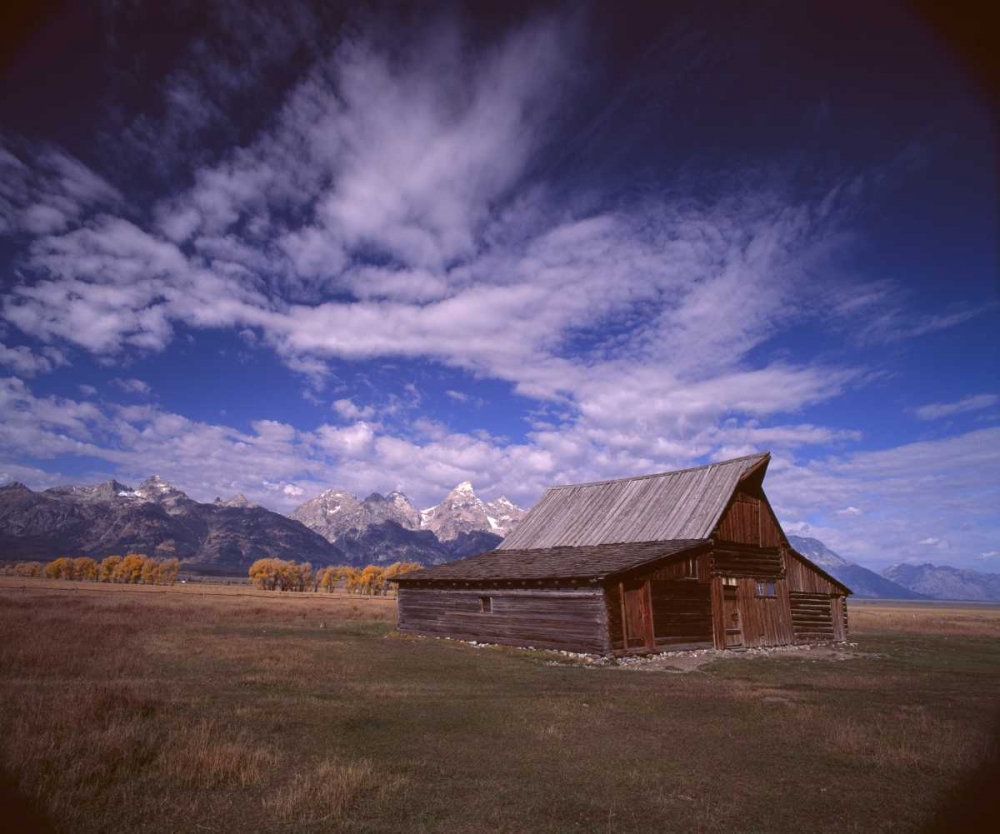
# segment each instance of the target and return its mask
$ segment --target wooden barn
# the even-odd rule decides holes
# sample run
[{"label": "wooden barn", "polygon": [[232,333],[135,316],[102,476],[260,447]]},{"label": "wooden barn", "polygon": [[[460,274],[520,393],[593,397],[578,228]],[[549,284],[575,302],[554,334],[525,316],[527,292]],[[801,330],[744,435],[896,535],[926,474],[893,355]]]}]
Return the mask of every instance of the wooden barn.
[{"label": "wooden barn", "polygon": [[605,654],[645,653],[673,649],[755,647],[847,638],[847,597],[851,590],[791,548],[764,492],[763,483],[770,455],[760,454],[686,470],[601,482],[550,488],[497,550],[399,577],[398,628],[404,632],[485,642]]}]

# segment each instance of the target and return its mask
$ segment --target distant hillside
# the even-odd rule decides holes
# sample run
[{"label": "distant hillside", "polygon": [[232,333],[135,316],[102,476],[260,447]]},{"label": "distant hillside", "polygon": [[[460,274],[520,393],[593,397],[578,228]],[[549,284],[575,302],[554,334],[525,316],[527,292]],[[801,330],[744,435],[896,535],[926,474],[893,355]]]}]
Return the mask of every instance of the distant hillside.
[{"label": "distant hillside", "polygon": [[980,572],[924,563],[919,565],[907,564],[896,564],[883,571],[883,576],[927,597],[945,600],[1000,601],[1000,574]]},{"label": "distant hillside", "polygon": [[[463,492],[461,506],[440,505],[439,521],[453,511],[471,523],[455,522],[452,536],[443,540],[431,529],[420,529],[420,514],[401,493],[368,496],[363,502],[346,493],[330,491],[302,508],[298,518],[290,518],[258,506],[241,495],[202,504],[154,475],[135,488],[112,480],[98,485],[57,487],[37,492],[17,482],[0,487],[0,560],[48,560],[61,556],[103,556],[138,551],[160,558],[177,557],[187,569],[223,574],[242,574],[256,558],[270,557],[309,562],[318,567],[337,564],[365,565],[409,561],[431,566],[494,548],[503,538],[492,530],[505,528],[492,517],[473,518],[468,506],[479,501]],[[501,499],[487,506],[504,513],[503,524],[517,523],[512,517],[521,511]]]},{"label": "distant hillside", "polygon": [[115,481],[89,486],[65,486],[36,492],[17,482],[0,488],[0,558],[11,560],[46,560],[61,556],[89,555],[95,557],[138,551],[157,557],[176,557],[186,564],[242,573],[257,558],[271,556],[322,565],[343,563],[345,557],[341,550],[301,523],[239,499],[210,504],[198,502],[154,475],[135,489]]},{"label": "distant hillside", "polygon": [[855,596],[862,598],[903,599],[923,599],[923,595],[875,572],[847,560],[833,551],[818,539],[798,536],[788,536],[789,542],[796,550],[852,589]]}]

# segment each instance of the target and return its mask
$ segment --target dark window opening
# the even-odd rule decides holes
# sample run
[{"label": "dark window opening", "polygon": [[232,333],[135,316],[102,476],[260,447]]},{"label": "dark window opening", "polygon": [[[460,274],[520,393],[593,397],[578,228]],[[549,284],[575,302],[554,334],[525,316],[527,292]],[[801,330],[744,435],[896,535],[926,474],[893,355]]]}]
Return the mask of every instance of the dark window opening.
[{"label": "dark window opening", "polygon": [[485,596],[480,598],[480,609],[482,613],[492,613],[492,601],[491,597]]},{"label": "dark window opening", "polygon": [[756,581],[756,595],[759,597],[768,598],[772,598],[776,597],[776,592],[775,583],[772,581]]}]

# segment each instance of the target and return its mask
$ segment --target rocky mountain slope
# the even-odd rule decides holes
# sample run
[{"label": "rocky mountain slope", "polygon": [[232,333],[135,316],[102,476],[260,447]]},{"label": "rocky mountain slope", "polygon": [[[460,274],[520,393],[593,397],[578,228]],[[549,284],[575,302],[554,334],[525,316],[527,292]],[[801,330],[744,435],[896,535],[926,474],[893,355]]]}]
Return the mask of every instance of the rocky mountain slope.
[{"label": "rocky mountain slope", "polygon": [[385,496],[374,492],[362,501],[349,492],[331,489],[298,507],[290,516],[318,533],[332,543],[348,535],[358,536],[370,527],[392,522],[406,530],[418,530],[420,526],[420,513],[403,493],[392,492]]},{"label": "rocky mountain slope", "polygon": [[924,563],[925,564],[897,564],[886,569],[882,575],[886,578],[926,597],[944,600],[1000,601],[1000,574],[980,572]]},{"label": "rocky mountain slope", "polygon": [[116,481],[90,486],[58,487],[35,493],[19,482],[0,488],[0,559],[48,559],[64,555],[88,555],[96,557],[135,551],[158,557],[177,557],[186,564],[242,571],[257,558],[268,556],[324,564],[342,564],[345,558],[341,550],[297,521],[246,502],[201,504],[154,475],[134,489]]},{"label": "rocky mountain slope", "polygon": [[468,481],[454,488],[440,504],[419,512],[406,495],[397,491],[384,495],[373,493],[363,500],[346,491],[331,489],[300,506],[289,515],[334,543],[348,536],[360,537],[370,528],[391,522],[408,531],[431,531],[441,543],[457,541],[460,536],[486,533],[501,539],[516,526],[525,512],[504,497],[488,502],[481,501]]},{"label": "rocky mountain slope", "polygon": [[260,506],[251,501],[242,493],[238,493],[224,502],[220,497],[216,497],[212,504],[219,506],[226,507],[249,508],[254,508]]},{"label": "rocky mountain slope", "polygon": [[505,537],[526,513],[504,497],[485,503],[476,494],[470,482],[463,482],[454,488],[440,504],[420,512],[420,526],[433,532],[443,541],[453,540],[463,533],[486,532]]},{"label": "rocky mountain slope", "polygon": [[922,595],[875,572],[847,560],[833,551],[818,539],[789,535],[789,542],[796,550],[852,589],[855,596],[863,598],[907,599],[922,599]]},{"label": "rocky mountain slope", "polygon": [[372,564],[406,559],[429,565],[493,549],[524,515],[524,511],[504,497],[486,503],[478,497],[470,483],[464,482],[453,489],[441,504],[419,512],[405,494],[395,491],[384,496],[375,492],[362,500],[347,491],[331,489],[298,507],[290,515],[340,548],[353,559],[360,560],[366,552]]}]

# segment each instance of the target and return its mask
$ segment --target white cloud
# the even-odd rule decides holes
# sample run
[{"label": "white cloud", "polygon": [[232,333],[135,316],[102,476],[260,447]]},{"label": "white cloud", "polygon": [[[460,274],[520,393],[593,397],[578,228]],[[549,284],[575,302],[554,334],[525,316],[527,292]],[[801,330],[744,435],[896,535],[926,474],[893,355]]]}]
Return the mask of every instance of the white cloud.
[{"label": "white cloud", "polygon": [[[917,314],[896,284],[827,280],[837,259],[851,252],[851,221],[868,196],[853,177],[816,185],[813,197],[791,197],[779,184],[733,176],[728,192],[698,199],[668,190],[629,205],[540,181],[538,163],[557,140],[554,117],[571,112],[584,43],[571,21],[534,18],[493,44],[473,43],[455,23],[437,19],[390,46],[361,27],[328,52],[308,20],[280,20],[231,4],[240,59],[214,61],[195,53],[162,83],[167,115],[161,122],[139,118],[126,129],[132,142],[149,150],[181,150],[223,124],[234,96],[304,43],[315,61],[256,135],[218,156],[163,154],[176,175],[151,211],[130,205],[110,183],[62,152],[17,156],[0,148],[0,231],[32,239],[1,302],[4,319],[41,342],[75,345],[106,363],[168,348],[178,328],[229,328],[257,349],[273,351],[307,382],[303,395],[319,405],[334,361],[408,356],[508,383],[540,409],[529,434],[518,442],[458,431],[413,414],[422,397],[416,386],[373,407],[340,397],[332,406],[342,424],[303,428],[261,419],[246,430],[195,421],[151,406],[103,406],[35,396],[19,379],[4,380],[0,434],[5,452],[44,457],[84,454],[139,476],[169,465],[171,479],[210,498],[239,486],[254,499],[285,507],[301,491],[337,486],[361,492],[400,484],[422,502],[466,479],[529,503],[549,484],[649,472],[769,448],[775,451],[771,481],[784,518],[874,562],[941,529],[970,553],[983,551],[996,532],[985,512],[998,438],[988,432],[864,453],[846,452],[861,434],[850,425],[834,428],[803,412],[870,380],[872,371],[835,357],[760,350],[790,328],[812,327],[869,345],[892,342],[960,324],[976,313],[966,309]],[[15,348],[2,355],[22,377],[56,363],[54,355]],[[917,409],[965,411],[979,397]],[[465,392],[450,390],[455,409],[477,405]],[[122,390],[150,394],[141,380],[120,380]],[[951,533],[956,517],[970,528]]]},{"label": "white cloud", "polygon": [[7,366],[15,373],[23,377],[29,378],[38,374],[51,372],[56,368],[70,364],[68,359],[62,351],[53,347],[43,347],[38,353],[25,346],[8,347],[0,342],[0,365]]},{"label": "white cloud", "polygon": [[[798,464],[788,455],[775,456],[766,486],[780,517],[809,523],[814,535],[846,557],[877,568],[909,558],[924,558],[927,548],[947,549],[950,561],[969,562],[973,554],[991,549],[1000,534],[1000,524],[994,511],[996,483],[1000,482],[1000,428],[987,428],[937,440],[909,443],[881,450],[853,452]],[[836,515],[834,507],[866,507],[862,515]]]},{"label": "white cloud", "polygon": [[104,206],[117,207],[124,200],[120,192],[78,160],[60,150],[46,149],[22,154],[23,160],[7,149],[0,146],[0,235],[21,231],[36,235],[59,233],[77,223],[87,211]]},{"label": "white cloud", "polygon": [[302,488],[289,484],[284,486],[282,491],[284,495],[294,498],[301,497],[305,492]]},{"label": "white cloud", "polygon": [[127,393],[145,396],[147,396],[153,392],[148,383],[136,378],[116,378],[111,379],[109,384],[114,386]]},{"label": "white cloud", "polygon": [[993,394],[980,394],[969,396],[957,401],[948,403],[933,403],[921,406],[915,409],[915,414],[919,420],[934,420],[958,414],[985,409],[995,405],[1000,401],[1000,396]]},{"label": "white cloud", "polygon": [[349,399],[338,399],[332,403],[333,409],[343,418],[354,421],[371,419],[375,413],[375,409],[370,406],[359,406]]}]

